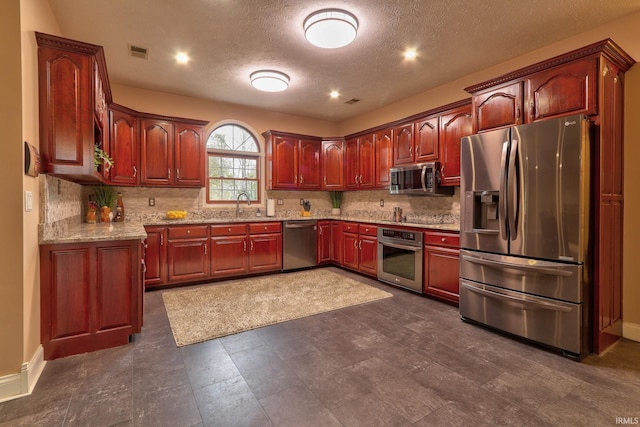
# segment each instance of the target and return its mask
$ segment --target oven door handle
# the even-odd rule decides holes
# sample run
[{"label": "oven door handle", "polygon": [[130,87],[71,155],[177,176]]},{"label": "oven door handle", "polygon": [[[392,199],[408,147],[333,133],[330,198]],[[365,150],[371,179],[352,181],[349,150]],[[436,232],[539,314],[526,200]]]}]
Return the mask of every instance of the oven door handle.
[{"label": "oven door handle", "polygon": [[524,306],[532,306],[538,308],[549,310],[567,312],[571,312],[573,308],[549,302],[516,297],[484,289],[461,282],[461,285],[468,290],[496,300],[506,299]]},{"label": "oven door handle", "polygon": [[422,250],[422,246],[413,246],[401,245],[385,242],[383,242],[379,240],[378,242],[380,245],[392,247],[398,249],[411,250],[409,251],[417,252]]}]

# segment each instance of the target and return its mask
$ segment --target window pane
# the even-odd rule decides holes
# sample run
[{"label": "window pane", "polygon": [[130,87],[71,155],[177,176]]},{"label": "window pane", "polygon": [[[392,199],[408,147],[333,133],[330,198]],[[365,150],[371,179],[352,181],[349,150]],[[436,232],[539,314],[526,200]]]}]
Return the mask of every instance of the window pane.
[{"label": "window pane", "polygon": [[207,148],[211,148],[223,150],[259,153],[257,142],[251,133],[242,127],[241,126],[229,124],[221,126],[214,130],[210,135],[207,141]]}]

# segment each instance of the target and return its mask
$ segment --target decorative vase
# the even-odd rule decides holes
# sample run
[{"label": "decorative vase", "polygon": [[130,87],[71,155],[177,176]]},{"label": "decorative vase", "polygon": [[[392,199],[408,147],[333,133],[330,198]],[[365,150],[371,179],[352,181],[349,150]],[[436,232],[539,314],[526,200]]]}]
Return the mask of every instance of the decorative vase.
[{"label": "decorative vase", "polygon": [[86,222],[89,223],[95,224],[97,219],[96,210],[94,207],[89,207],[86,214]]},{"label": "decorative vase", "polygon": [[100,208],[100,218],[101,222],[110,222],[111,218],[110,217],[111,211],[110,207],[106,206],[104,206]]},{"label": "decorative vase", "polygon": [[334,215],[341,215],[341,208],[332,208],[331,210],[331,214]]}]

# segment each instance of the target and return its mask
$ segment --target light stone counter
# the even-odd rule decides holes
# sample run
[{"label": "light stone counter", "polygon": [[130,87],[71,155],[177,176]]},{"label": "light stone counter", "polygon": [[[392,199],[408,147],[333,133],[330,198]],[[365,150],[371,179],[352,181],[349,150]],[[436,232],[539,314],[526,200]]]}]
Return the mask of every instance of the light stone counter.
[{"label": "light stone counter", "polygon": [[129,240],[134,240],[143,239],[147,237],[143,224],[124,222],[122,223],[104,223],[90,224],[84,223],[67,225],[60,227],[44,227],[39,244],[57,244],[102,241]]}]

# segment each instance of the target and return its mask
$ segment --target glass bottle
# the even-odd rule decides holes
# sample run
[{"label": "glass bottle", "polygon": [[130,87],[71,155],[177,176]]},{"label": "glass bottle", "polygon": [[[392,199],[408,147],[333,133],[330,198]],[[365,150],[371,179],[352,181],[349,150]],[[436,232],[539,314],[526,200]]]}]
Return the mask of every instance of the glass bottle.
[{"label": "glass bottle", "polygon": [[115,215],[113,219],[113,222],[124,222],[125,214],[125,212],[122,197],[122,193],[118,192],[117,195],[116,210]]}]

